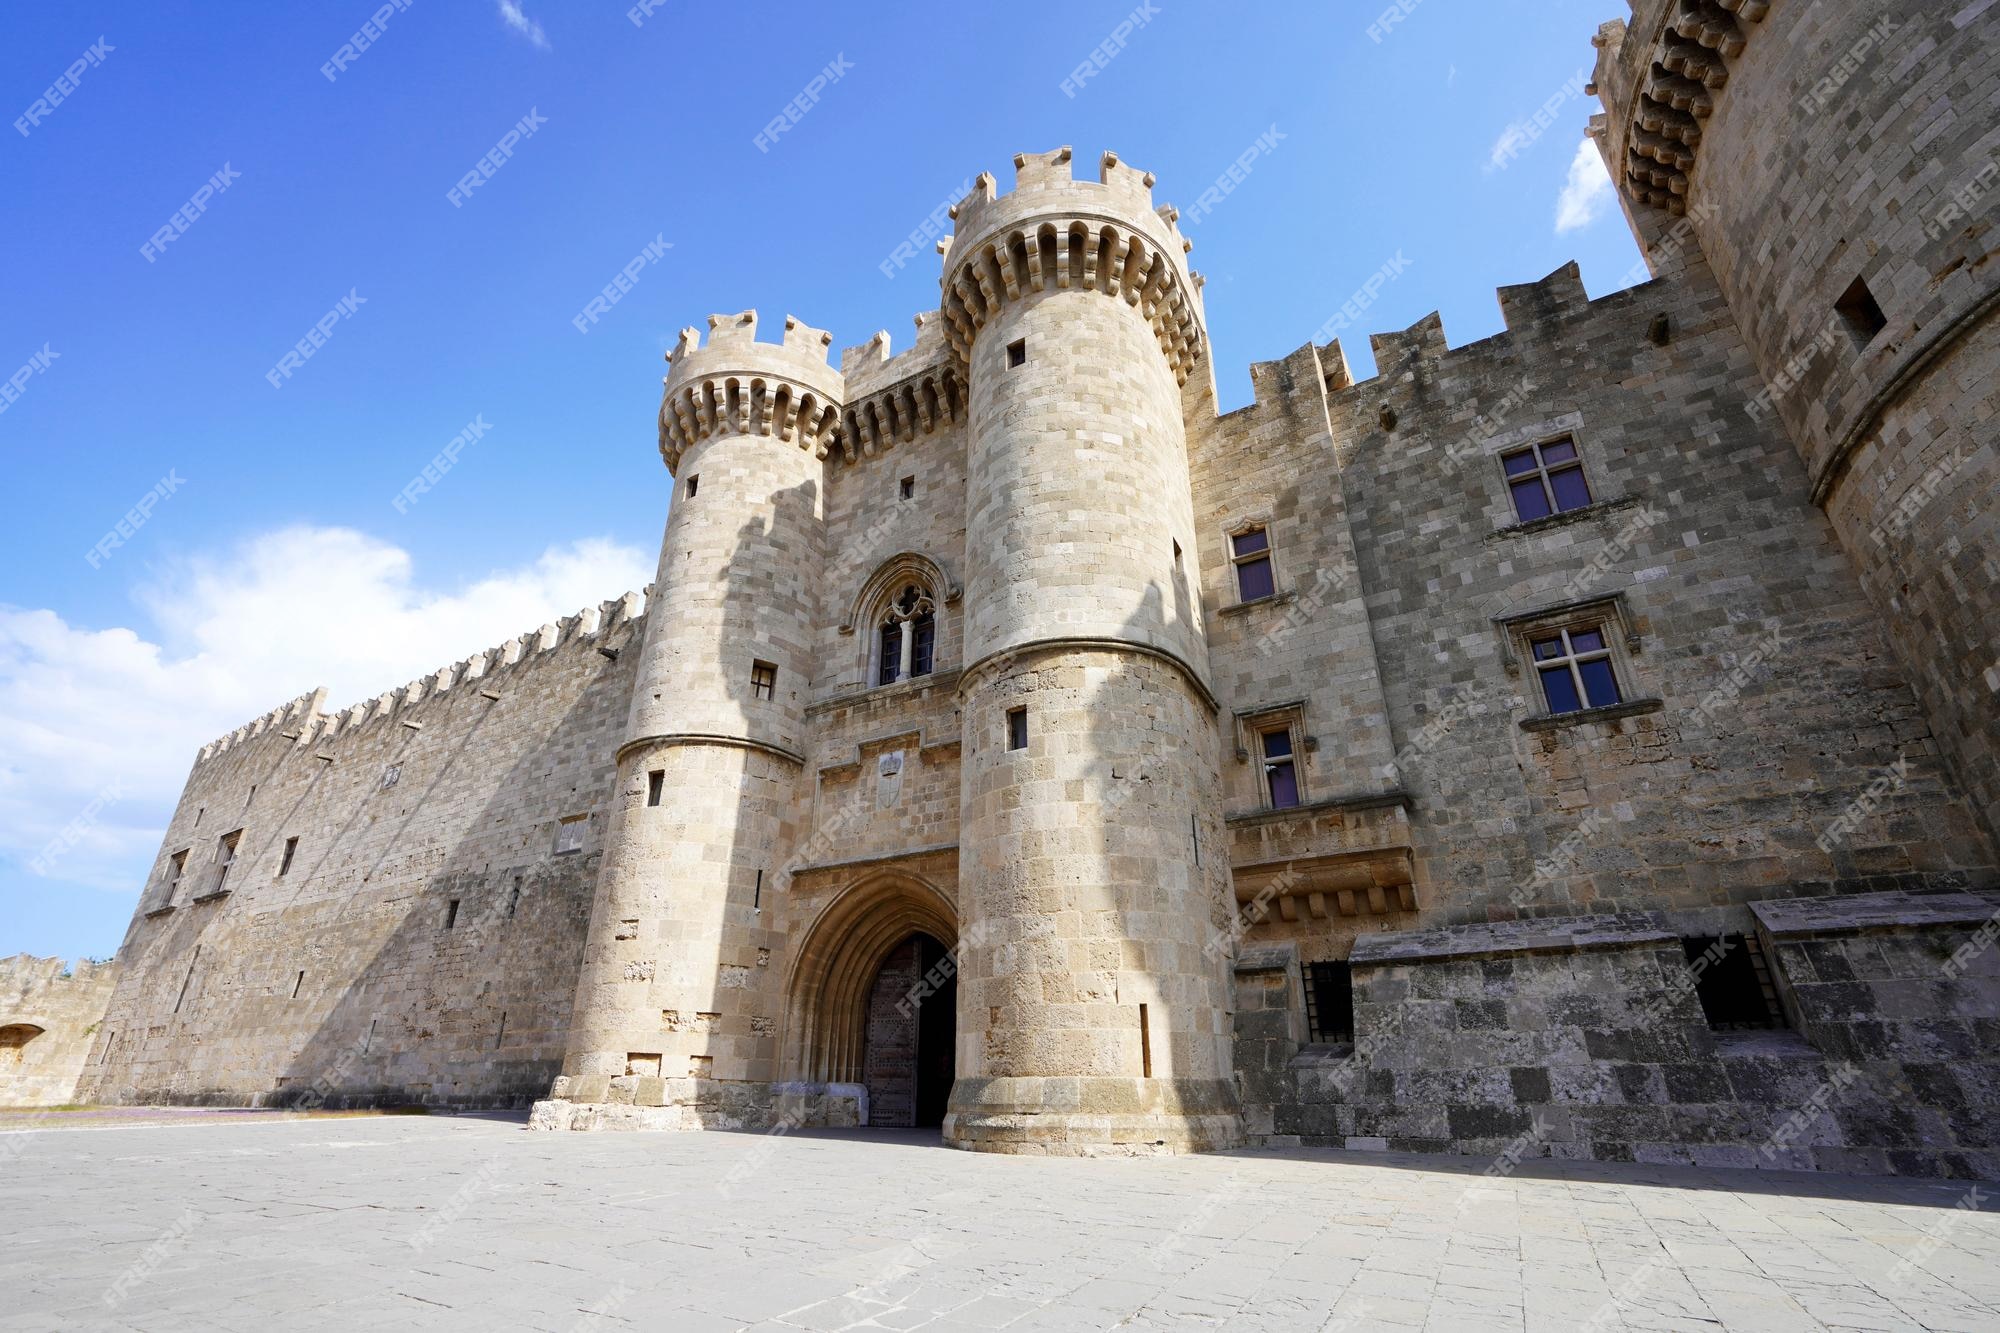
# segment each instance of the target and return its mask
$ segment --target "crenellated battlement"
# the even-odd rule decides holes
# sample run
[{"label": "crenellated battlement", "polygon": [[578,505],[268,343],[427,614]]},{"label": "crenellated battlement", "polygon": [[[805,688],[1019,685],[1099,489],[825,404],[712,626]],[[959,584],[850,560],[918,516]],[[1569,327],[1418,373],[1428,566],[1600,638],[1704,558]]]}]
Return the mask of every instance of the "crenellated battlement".
[{"label": "crenellated battlement", "polygon": [[903,353],[891,358],[889,333],[879,331],[871,341],[843,351],[840,363],[848,383],[848,400],[837,437],[843,456],[850,462],[858,456],[870,457],[897,440],[908,442],[962,417],[966,406],[965,387],[946,343],[939,311],[916,315],[917,342]]},{"label": "crenellated battlement", "polygon": [[287,740],[291,749],[300,750],[390,719],[401,720],[425,700],[499,674],[520,663],[571,644],[595,640],[599,646],[616,631],[643,618],[650,588],[588,607],[414,679],[407,684],[333,712],[323,711],[326,689],[319,686],[202,747],[196,756],[195,768],[272,732]]},{"label": "crenellated battlement", "polygon": [[709,338],[705,347],[696,328],[683,328],[676,349],[666,357],[673,368],[665,378],[659,425],[660,452],[670,472],[677,471],[682,455],[694,444],[717,433],[771,435],[826,457],[838,427],[845,390],[842,374],[828,363],[831,335],[787,315],[782,342],[775,344],[756,341],[757,311],[710,315]]},{"label": "crenellated battlement", "polygon": [[1204,318],[1199,299],[1200,280],[1185,264],[1191,243],[1178,231],[1176,210],[1152,205],[1153,176],[1122,164],[1113,152],[1102,155],[1099,183],[1077,182],[1071,175],[1071,151],[1067,146],[1050,153],[1016,155],[1016,190],[996,195],[994,177],[984,172],[952,212],[958,234],[946,240],[943,312],[949,344],[960,365],[967,364],[975,336],[1004,302],[1048,290],[1094,290],[1133,305],[1151,325],[1178,382],[1183,383],[1206,352]]}]

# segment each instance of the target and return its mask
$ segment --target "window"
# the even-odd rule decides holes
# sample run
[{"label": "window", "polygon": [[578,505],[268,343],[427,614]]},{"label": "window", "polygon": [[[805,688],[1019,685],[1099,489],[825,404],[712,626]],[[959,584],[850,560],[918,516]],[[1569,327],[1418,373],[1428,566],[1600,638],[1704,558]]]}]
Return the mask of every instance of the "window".
[{"label": "window", "polygon": [[444,923],[444,930],[452,930],[455,926],[456,919],[459,911],[461,900],[455,898],[448,901],[447,911]]},{"label": "window", "polygon": [[1287,726],[1264,731],[1259,736],[1267,802],[1271,809],[1293,808],[1301,803],[1291,728]]},{"label": "window", "polygon": [[648,787],[647,806],[652,807],[658,807],[662,802],[665,770],[654,770],[648,774]]},{"label": "window", "polygon": [[227,876],[234,862],[242,831],[239,829],[221,837],[218,844],[217,858],[219,867],[211,893],[220,893],[225,891]]},{"label": "window", "polygon": [[1501,455],[1501,462],[1517,516],[1522,523],[1589,506],[1591,498],[1574,438],[1568,436]]},{"label": "window", "polygon": [[1711,1030],[1721,1031],[1768,1029],[1785,1026],[1785,1021],[1767,965],[1755,936],[1736,935],[1686,937],[1681,941],[1700,1004]]},{"label": "window", "polygon": [[934,601],[917,585],[908,585],[889,608],[878,632],[876,684],[886,685],[902,679],[931,674],[934,664],[936,629]]},{"label": "window", "polygon": [[172,855],[168,867],[165,903],[171,906],[178,891],[189,852],[185,849]]},{"label": "window", "polygon": [[899,498],[906,500],[913,498],[915,490],[915,476],[906,476],[899,481]]},{"label": "window", "polygon": [[1857,349],[1864,348],[1886,327],[1887,319],[1863,278],[1857,277],[1836,302],[1835,309],[1853,339]]},{"label": "window", "polygon": [[1008,345],[1007,350],[1008,366],[1011,368],[1020,366],[1025,363],[1025,339],[1020,339]]},{"label": "window", "polygon": [[1318,1043],[1352,1042],[1354,1035],[1354,1015],[1351,965],[1347,961],[1313,962],[1303,966],[1308,1035],[1310,1041]]},{"label": "window", "polygon": [[1017,707],[1007,711],[1007,747],[1009,751],[1023,750],[1028,746],[1028,725],[1027,708]]},{"label": "window", "polygon": [[587,827],[588,815],[580,814],[562,818],[558,826],[554,848],[554,854],[559,855],[581,852]]},{"label": "window", "polygon": [[754,697],[761,700],[768,700],[774,698],[777,669],[774,664],[760,660],[753,662],[751,680]]},{"label": "window", "polygon": [[1240,601],[1247,602],[1273,596],[1276,590],[1267,529],[1259,527],[1231,536],[1232,560],[1235,566]]},{"label": "window", "polygon": [[1603,625],[1559,629],[1547,635],[1530,638],[1530,649],[1550,714],[1559,714],[1618,704],[1621,698]]},{"label": "window", "polygon": [[24,1062],[24,1050],[27,1044],[43,1033],[44,1029],[32,1024],[21,1023],[0,1027],[0,1069],[16,1068]]},{"label": "window", "polygon": [[294,858],[299,839],[295,836],[287,839],[284,844],[278,876],[282,877],[287,874]]},{"label": "window", "polygon": [[698,493],[699,475],[692,475],[687,478],[685,486],[685,499],[694,499]]}]

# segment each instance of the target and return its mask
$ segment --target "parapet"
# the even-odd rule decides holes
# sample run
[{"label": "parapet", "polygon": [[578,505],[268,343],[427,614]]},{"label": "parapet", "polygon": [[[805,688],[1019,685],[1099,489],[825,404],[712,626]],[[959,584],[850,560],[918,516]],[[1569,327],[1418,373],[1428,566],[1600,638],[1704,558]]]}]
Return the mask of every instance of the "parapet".
[{"label": "parapet", "polygon": [[606,648],[614,632],[642,618],[649,589],[599,603],[415,679],[404,686],[331,713],[322,710],[326,692],[321,686],[202,747],[196,758],[195,768],[273,732],[288,743],[287,749],[302,750],[390,718],[418,725],[408,713],[425,700],[494,676],[522,662],[566,645],[590,640],[613,657],[618,650]]},{"label": "parapet", "polygon": [[694,443],[716,433],[767,435],[795,442],[824,459],[831,444],[845,394],[843,375],[828,364],[831,335],[787,315],[781,344],[756,341],[757,312],[710,315],[708,344],[703,346],[696,328],[683,328],[676,349],[667,356],[672,368],[666,377],[659,424],[661,454],[670,471],[677,471],[681,455]]},{"label": "parapet", "polygon": [[1000,304],[1028,292],[1056,289],[1095,290],[1137,307],[1152,325],[1178,382],[1184,383],[1206,350],[1198,278],[1185,264],[1191,244],[1178,230],[1176,210],[1152,205],[1153,176],[1122,164],[1113,152],[1102,155],[1098,183],[1074,181],[1070,148],[1015,156],[1015,191],[997,196],[993,176],[981,172],[972,189],[952,210],[957,233],[946,241],[943,312],[949,344],[961,365],[968,361],[972,341]]},{"label": "parapet", "polygon": [[847,404],[835,439],[845,458],[872,456],[894,439],[909,441],[962,417],[966,404],[965,387],[945,338],[940,312],[932,311],[916,315],[917,339],[911,348],[892,358],[889,333],[880,331],[867,343],[842,351],[841,366],[847,382]]}]

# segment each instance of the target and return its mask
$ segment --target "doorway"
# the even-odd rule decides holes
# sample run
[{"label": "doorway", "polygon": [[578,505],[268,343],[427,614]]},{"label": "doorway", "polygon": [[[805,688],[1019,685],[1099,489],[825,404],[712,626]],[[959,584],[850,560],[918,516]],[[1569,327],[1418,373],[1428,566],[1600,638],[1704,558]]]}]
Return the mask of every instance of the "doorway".
[{"label": "doorway", "polygon": [[869,1125],[880,1127],[924,1127],[941,1125],[953,1079],[956,1012],[955,969],[943,944],[921,931],[908,936],[886,955],[868,994],[862,1077],[868,1092]]}]

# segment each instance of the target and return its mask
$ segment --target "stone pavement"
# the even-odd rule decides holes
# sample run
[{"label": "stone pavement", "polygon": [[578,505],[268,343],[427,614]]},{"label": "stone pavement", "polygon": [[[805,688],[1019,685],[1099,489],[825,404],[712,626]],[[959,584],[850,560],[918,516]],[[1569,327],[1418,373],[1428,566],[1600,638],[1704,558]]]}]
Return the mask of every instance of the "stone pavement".
[{"label": "stone pavement", "polygon": [[1054,1160],[969,1154],[937,1147],[928,1134],[536,1134],[502,1117],[300,1119],[236,1114],[176,1127],[143,1122],[0,1134],[0,1329],[267,1329],[271,1327],[824,1330],[1369,1329],[2000,1329],[2000,1186],[1643,1166],[1528,1161],[1511,1177],[1483,1177],[1479,1160],[1270,1150],[1170,1160]]}]

